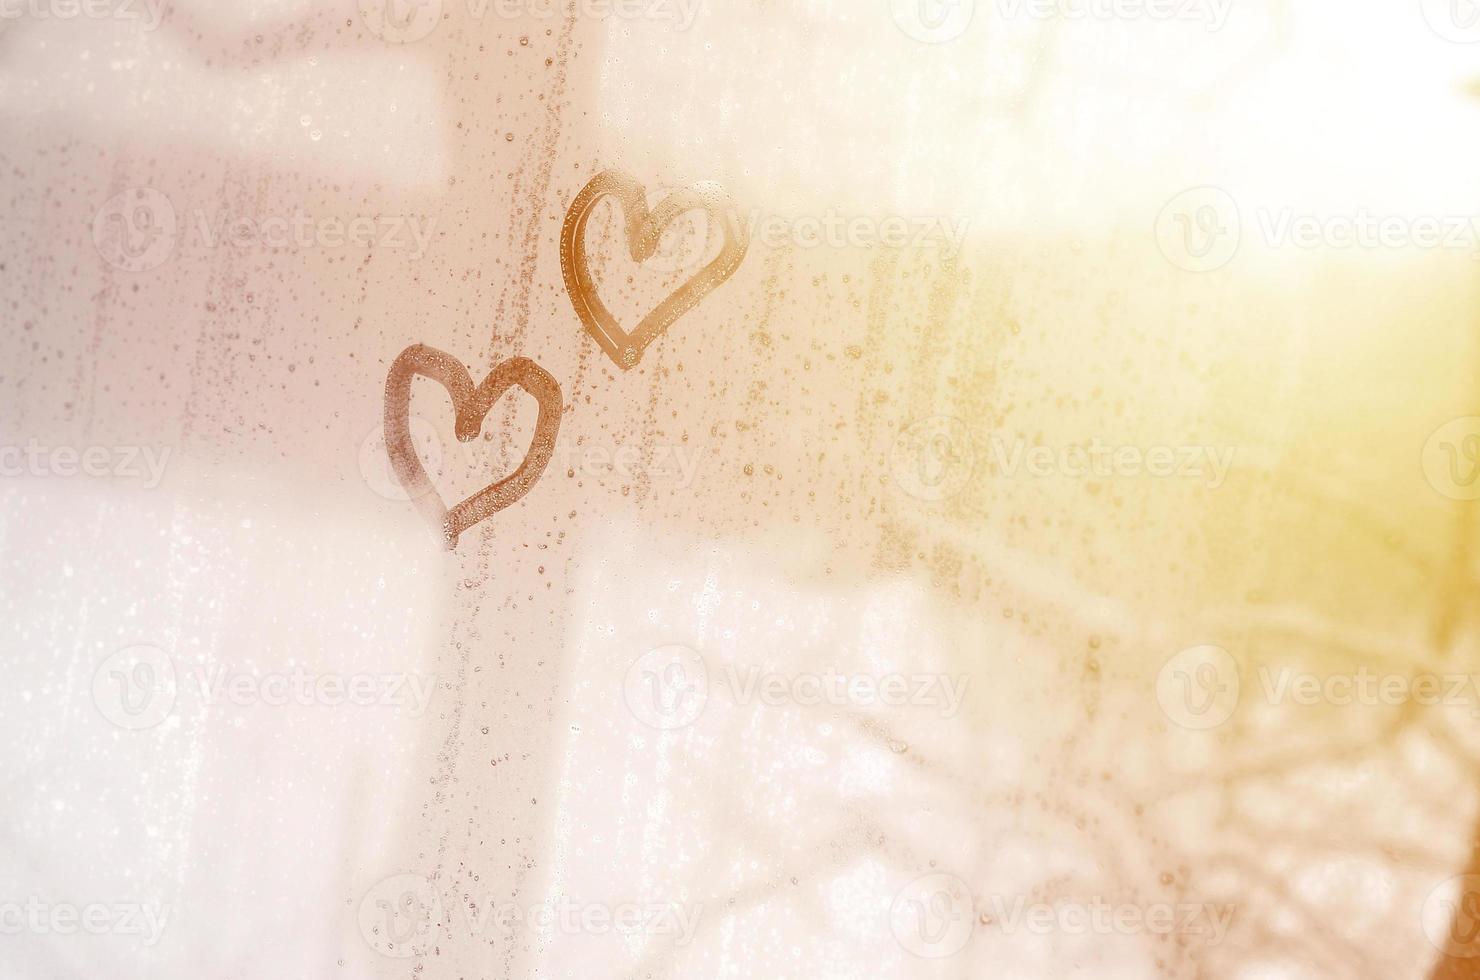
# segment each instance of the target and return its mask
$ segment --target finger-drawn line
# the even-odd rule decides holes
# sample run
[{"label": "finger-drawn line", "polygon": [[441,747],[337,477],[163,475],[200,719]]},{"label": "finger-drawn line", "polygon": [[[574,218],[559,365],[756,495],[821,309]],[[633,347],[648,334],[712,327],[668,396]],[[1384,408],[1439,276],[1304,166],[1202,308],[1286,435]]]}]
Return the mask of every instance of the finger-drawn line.
[{"label": "finger-drawn line", "polygon": [[[396,476],[423,514],[442,531],[447,550],[454,549],[461,533],[523,498],[540,478],[553,455],[561,419],[562,397],[559,385],[550,374],[529,358],[518,357],[499,363],[475,389],[468,372],[458,360],[438,350],[417,343],[401,353],[391,367],[386,383],[384,431],[388,455]],[[437,492],[415,450],[410,430],[410,399],[412,379],[418,375],[437,381],[450,393],[455,413],[457,439],[470,443],[479,436],[484,418],[508,389],[516,385],[535,398],[540,410],[527,455],[514,472],[484,488],[449,510]]]},{"label": "finger-drawn line", "polygon": [[[646,348],[672,324],[734,274],[747,252],[750,237],[729,196],[717,183],[700,182],[671,194],[649,212],[644,186],[627,173],[609,169],[597,175],[581,190],[570,207],[562,231],[560,254],[565,284],[579,319],[610,358],[624,371],[636,366]],[[597,294],[589,267],[585,243],[586,227],[594,206],[605,196],[615,197],[623,210],[628,248],[634,261],[643,262],[655,253],[664,230],[676,219],[692,210],[703,210],[724,229],[725,243],[718,256],[648,314],[631,333],[625,332]]]}]

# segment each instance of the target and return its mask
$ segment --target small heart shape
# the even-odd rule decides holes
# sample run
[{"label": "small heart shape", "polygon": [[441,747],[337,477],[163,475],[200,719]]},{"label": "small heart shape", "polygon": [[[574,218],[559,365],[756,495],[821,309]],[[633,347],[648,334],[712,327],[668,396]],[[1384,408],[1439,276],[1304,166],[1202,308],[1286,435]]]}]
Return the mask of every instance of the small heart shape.
[{"label": "small heart shape", "polygon": [[[528,358],[514,358],[497,365],[475,389],[469,373],[456,358],[419,343],[402,352],[391,367],[386,384],[384,431],[388,455],[393,469],[407,493],[433,524],[440,526],[448,551],[454,549],[461,533],[523,498],[539,479],[553,455],[561,419],[562,396],[558,384],[550,374]],[[534,397],[538,404],[538,417],[527,456],[513,473],[490,485],[448,510],[431,482],[415,450],[410,430],[410,399],[412,379],[418,375],[437,381],[450,393],[454,409],[457,438],[464,443],[477,439],[485,417],[507,390],[515,384]]]},{"label": "small heart shape", "polygon": [[[749,236],[729,197],[719,185],[705,181],[673,193],[650,212],[644,187],[636,179],[619,171],[610,170],[600,173],[584,187],[570,207],[562,230],[561,261],[566,286],[576,311],[585,328],[618,366],[627,371],[637,364],[646,348],[668,327],[731,277],[746,254]],[[595,205],[606,196],[614,196],[622,209],[630,254],[635,262],[644,262],[655,253],[665,228],[689,210],[703,210],[724,228],[725,243],[718,256],[648,314],[630,334],[624,331],[597,294],[589,267],[585,243],[585,229]]]}]

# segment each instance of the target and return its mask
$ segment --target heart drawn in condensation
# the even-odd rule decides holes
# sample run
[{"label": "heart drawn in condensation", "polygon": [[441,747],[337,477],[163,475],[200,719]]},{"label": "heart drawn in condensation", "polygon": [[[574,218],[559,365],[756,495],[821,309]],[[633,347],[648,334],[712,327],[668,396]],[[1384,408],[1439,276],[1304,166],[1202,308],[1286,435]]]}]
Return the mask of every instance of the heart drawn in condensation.
[{"label": "heart drawn in condensation", "polygon": [[[666,329],[729,278],[739,266],[748,248],[748,234],[727,193],[718,185],[707,181],[674,192],[650,211],[643,185],[626,173],[610,170],[600,173],[584,187],[570,207],[563,226],[560,252],[565,284],[579,318],[601,347],[624,371],[636,366],[646,348]],[[724,229],[724,245],[718,256],[657,306],[630,333],[623,330],[596,292],[585,246],[585,229],[594,206],[605,196],[616,197],[625,218],[625,231],[631,257],[640,264],[655,254],[664,230],[679,217],[693,210],[703,210]]]},{"label": "heart drawn in condensation", "polygon": [[[419,343],[402,352],[391,367],[386,384],[384,416],[385,443],[394,472],[416,505],[431,522],[441,528],[447,549],[454,549],[461,533],[523,498],[539,479],[553,455],[561,419],[562,397],[558,384],[550,374],[533,361],[520,356],[497,365],[476,389],[466,368],[452,356]],[[528,453],[515,471],[448,510],[429,478],[415,448],[410,429],[410,399],[412,379],[418,375],[437,381],[450,393],[454,409],[457,439],[470,443],[479,436],[484,418],[510,387],[517,385],[535,398],[538,404],[538,417]]]}]

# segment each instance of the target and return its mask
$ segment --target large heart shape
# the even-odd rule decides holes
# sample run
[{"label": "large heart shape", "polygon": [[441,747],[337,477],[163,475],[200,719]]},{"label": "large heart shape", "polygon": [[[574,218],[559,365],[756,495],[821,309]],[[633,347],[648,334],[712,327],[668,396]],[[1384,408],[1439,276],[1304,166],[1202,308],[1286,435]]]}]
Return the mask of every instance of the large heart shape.
[{"label": "large heart shape", "polygon": [[[584,187],[570,207],[562,230],[561,261],[566,286],[579,319],[604,350],[624,371],[635,366],[650,343],[733,274],[748,250],[748,233],[735,210],[732,200],[719,185],[705,181],[675,192],[649,212],[644,186],[632,177],[614,169],[600,173]],[[689,210],[703,210],[724,229],[725,243],[718,256],[648,314],[630,334],[624,331],[597,294],[589,267],[585,244],[585,229],[594,206],[605,196],[615,196],[623,211],[629,250],[634,261],[644,262],[654,254],[666,227]]]},{"label": "large heart shape", "polygon": [[[530,359],[514,358],[497,365],[476,389],[468,372],[458,360],[438,350],[417,343],[401,353],[391,367],[386,384],[384,428],[386,446],[392,467],[407,493],[433,524],[441,527],[447,549],[454,549],[461,533],[521,499],[539,479],[553,455],[560,422],[562,398],[558,384],[550,374]],[[411,382],[417,374],[437,381],[451,394],[458,440],[466,443],[477,439],[488,412],[509,388],[516,384],[538,401],[538,417],[529,450],[517,470],[448,510],[425,471],[413,444],[409,422]]]}]

